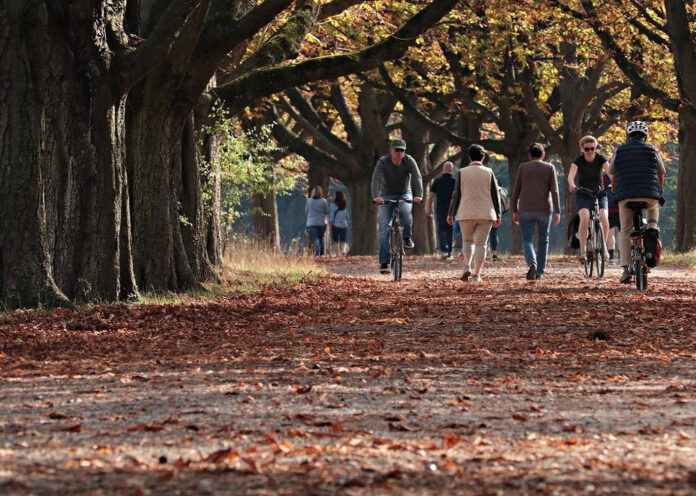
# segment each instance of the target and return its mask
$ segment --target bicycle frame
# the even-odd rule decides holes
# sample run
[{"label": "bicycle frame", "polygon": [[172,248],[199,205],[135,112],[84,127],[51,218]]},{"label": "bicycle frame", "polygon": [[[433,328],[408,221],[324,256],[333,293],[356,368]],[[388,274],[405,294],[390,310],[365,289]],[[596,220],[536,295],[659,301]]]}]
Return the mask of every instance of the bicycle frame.
[{"label": "bicycle frame", "polygon": [[647,265],[643,241],[643,237],[647,229],[647,224],[643,217],[643,210],[646,206],[644,202],[629,202],[625,205],[633,211],[633,230],[630,235],[631,241],[631,256],[632,264],[630,269],[637,290],[644,291],[647,287],[647,276],[650,270]]},{"label": "bicycle frame", "polygon": [[391,204],[394,206],[392,216],[390,235],[390,262],[394,281],[400,281],[402,276],[403,260],[405,253],[405,249],[403,237],[403,227],[400,222],[399,203],[412,203],[412,201],[404,199],[394,200],[388,200],[383,200],[385,204]]},{"label": "bicycle frame", "polygon": [[599,192],[595,192],[586,188],[578,187],[577,191],[594,198],[594,207],[589,211],[590,215],[588,226],[588,233],[585,246],[586,256],[584,266],[586,276],[591,278],[593,271],[593,267],[596,267],[597,278],[603,278],[605,267],[605,246],[604,233],[600,215],[599,201],[598,198]]}]

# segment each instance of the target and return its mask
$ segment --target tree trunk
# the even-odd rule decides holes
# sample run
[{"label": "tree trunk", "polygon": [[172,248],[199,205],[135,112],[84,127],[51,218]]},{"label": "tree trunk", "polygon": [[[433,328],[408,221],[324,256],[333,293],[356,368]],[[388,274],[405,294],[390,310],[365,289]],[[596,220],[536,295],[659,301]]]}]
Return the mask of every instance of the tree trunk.
[{"label": "tree trunk", "polygon": [[0,6],[0,99],[0,181],[0,299],[10,308],[41,305],[69,305],[68,300],[59,290],[53,281],[47,245],[44,203],[44,182],[42,162],[46,157],[43,153],[44,142],[42,89],[36,85],[41,75],[43,60],[40,46],[32,46],[39,39],[32,39],[31,26],[27,34],[23,21],[32,14],[19,0],[14,0]]},{"label": "tree trunk", "polygon": [[254,237],[256,241],[276,252],[280,252],[280,236],[276,195],[272,191],[264,194],[255,194],[252,196],[253,204],[253,227]]},{"label": "tree trunk", "polygon": [[568,245],[566,235],[569,226],[572,220],[577,213],[577,209],[574,195],[568,194],[567,179],[570,168],[575,158],[570,156],[561,156],[561,160],[563,165],[563,176],[559,178],[559,191],[561,184],[563,184],[564,198],[564,212],[565,218],[560,224],[564,229],[563,239],[565,240],[563,253],[568,254],[573,251]]},{"label": "tree trunk", "polygon": [[[511,184],[510,195],[512,195],[512,191],[520,164],[529,159],[526,150],[527,146],[522,144],[519,145],[514,148],[519,151],[513,155],[508,156],[508,165],[510,181]],[[521,233],[518,225],[512,221],[512,215],[510,215],[511,230],[510,235],[510,254],[521,254],[522,252]]]},{"label": "tree trunk", "polygon": [[437,247],[435,241],[433,219],[426,214],[426,206],[429,199],[430,192],[426,188],[424,192],[423,202],[419,205],[413,205],[413,237],[415,245],[414,254],[422,255],[434,253]]},{"label": "tree trunk", "polygon": [[684,105],[679,115],[679,159],[675,234],[673,245],[676,252],[687,252],[693,250],[696,246],[696,119],[696,114],[689,105]]},{"label": "tree trunk", "polygon": [[213,266],[218,266],[222,264],[223,260],[223,240],[222,225],[221,202],[221,173],[219,164],[217,164],[218,154],[218,149],[215,137],[209,136],[205,136],[202,148],[202,153],[205,161],[210,169],[202,177],[202,187],[208,194],[204,196],[204,210],[206,230],[205,237],[205,244],[209,260]]},{"label": "tree trunk", "polygon": [[351,201],[352,243],[350,250],[351,255],[376,255],[377,251],[377,207],[372,203],[371,184],[371,177],[358,178],[354,181],[344,181],[344,183],[349,190]]}]

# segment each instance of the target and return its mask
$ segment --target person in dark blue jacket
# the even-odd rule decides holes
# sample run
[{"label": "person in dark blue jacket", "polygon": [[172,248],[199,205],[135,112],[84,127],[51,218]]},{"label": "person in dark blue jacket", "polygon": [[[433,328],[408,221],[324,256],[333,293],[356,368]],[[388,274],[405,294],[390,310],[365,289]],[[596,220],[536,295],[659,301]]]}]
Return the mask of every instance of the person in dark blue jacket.
[{"label": "person in dark blue jacket", "polygon": [[620,279],[621,283],[631,283],[631,275],[629,268],[631,254],[630,249],[630,236],[633,226],[632,220],[633,211],[626,206],[627,202],[638,201],[647,203],[647,213],[648,227],[658,229],[659,211],[660,201],[662,197],[665,167],[659,152],[654,146],[646,142],[649,130],[647,124],[641,121],[633,121],[626,126],[628,141],[617,148],[612,158],[609,173],[612,183],[612,189],[615,199],[619,206],[619,212],[621,229],[619,239],[620,262],[624,270]]},{"label": "person in dark blue jacket", "polygon": [[[450,204],[456,182],[452,175],[453,169],[453,163],[447,160],[443,165],[443,173],[434,180],[430,188],[431,195],[427,210],[427,215],[432,217],[435,213],[435,221],[438,243],[443,260],[452,260],[453,226],[447,223],[447,217]],[[436,206],[433,210],[433,204]]]}]

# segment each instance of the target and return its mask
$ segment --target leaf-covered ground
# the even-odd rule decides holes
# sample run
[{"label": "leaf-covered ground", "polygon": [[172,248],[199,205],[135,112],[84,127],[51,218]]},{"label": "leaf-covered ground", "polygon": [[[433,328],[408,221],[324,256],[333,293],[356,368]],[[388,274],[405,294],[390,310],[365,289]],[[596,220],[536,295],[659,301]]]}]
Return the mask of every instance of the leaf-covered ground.
[{"label": "leaf-covered ground", "polygon": [[603,280],[583,278],[580,267],[569,259],[553,259],[547,279],[528,283],[521,258],[487,265],[483,284],[459,282],[460,261],[447,263],[431,258],[409,258],[401,284],[377,274],[375,257],[325,261],[333,276],[287,288],[268,287],[261,293],[181,306],[102,306],[86,312],[17,312],[0,320],[0,494],[480,494],[693,494],[696,490],[696,316],[694,273],[682,267],[663,267],[653,272],[644,295],[618,282],[618,269],[612,267]]}]

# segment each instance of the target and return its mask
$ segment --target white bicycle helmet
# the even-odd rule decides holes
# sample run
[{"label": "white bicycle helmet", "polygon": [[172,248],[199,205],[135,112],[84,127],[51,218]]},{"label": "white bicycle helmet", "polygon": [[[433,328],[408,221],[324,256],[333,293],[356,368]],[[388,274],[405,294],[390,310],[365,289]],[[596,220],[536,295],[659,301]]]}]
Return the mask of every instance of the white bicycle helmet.
[{"label": "white bicycle helmet", "polygon": [[626,131],[629,136],[633,133],[639,132],[647,136],[649,131],[649,129],[646,123],[642,121],[633,121],[628,124]]}]

